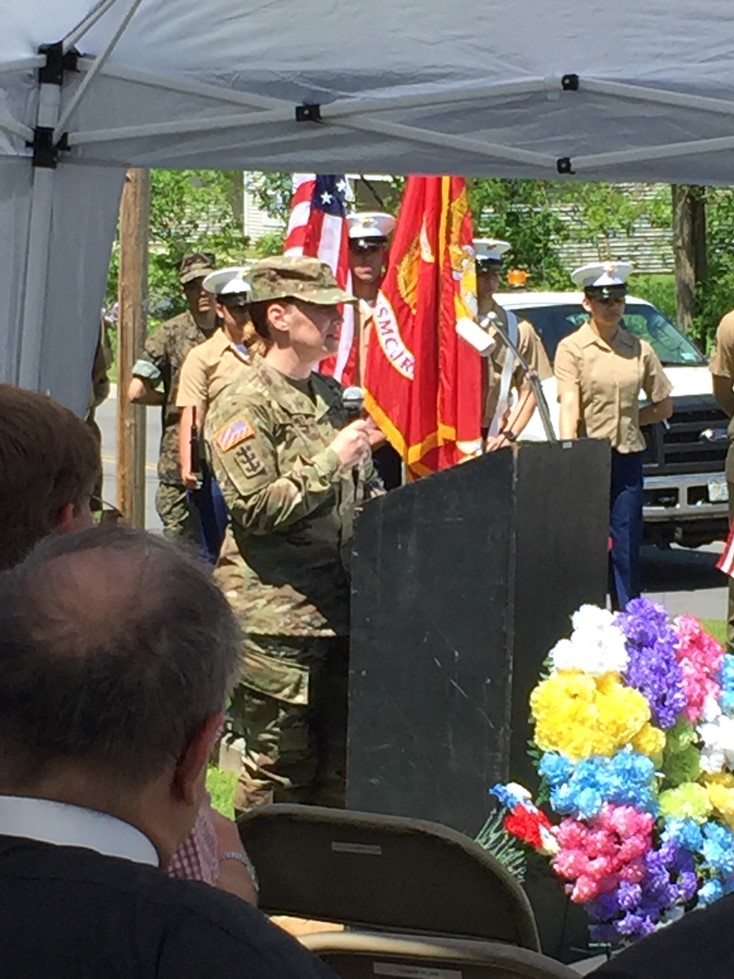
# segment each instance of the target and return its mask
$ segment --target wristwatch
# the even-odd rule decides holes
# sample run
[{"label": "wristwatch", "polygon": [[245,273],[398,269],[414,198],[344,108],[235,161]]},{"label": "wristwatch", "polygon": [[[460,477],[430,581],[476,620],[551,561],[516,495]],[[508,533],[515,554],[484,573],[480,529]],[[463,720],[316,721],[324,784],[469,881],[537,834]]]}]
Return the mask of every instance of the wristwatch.
[{"label": "wristwatch", "polygon": [[259,893],[260,887],[258,875],[252,862],[247,853],[243,851],[227,851],[219,856],[220,865],[224,860],[234,860],[240,862],[247,870],[252,882],[255,892]]},{"label": "wristwatch", "polygon": [[510,442],[513,443],[516,441],[517,437],[515,433],[510,429],[507,429],[500,432],[500,434]]}]

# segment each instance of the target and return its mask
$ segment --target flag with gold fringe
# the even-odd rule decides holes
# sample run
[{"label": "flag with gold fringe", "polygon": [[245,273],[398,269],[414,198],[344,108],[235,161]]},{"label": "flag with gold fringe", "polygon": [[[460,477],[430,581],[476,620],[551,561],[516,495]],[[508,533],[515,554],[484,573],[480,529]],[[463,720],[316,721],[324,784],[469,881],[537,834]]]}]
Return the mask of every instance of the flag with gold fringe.
[{"label": "flag with gold fringe", "polygon": [[476,285],[472,225],[465,180],[455,176],[427,177],[408,177],[390,251],[390,262],[374,311],[374,325],[368,341],[365,406],[405,463],[409,478],[417,478],[453,465],[477,454],[481,448],[481,363],[479,355],[458,337],[455,324],[463,317],[476,316]]}]

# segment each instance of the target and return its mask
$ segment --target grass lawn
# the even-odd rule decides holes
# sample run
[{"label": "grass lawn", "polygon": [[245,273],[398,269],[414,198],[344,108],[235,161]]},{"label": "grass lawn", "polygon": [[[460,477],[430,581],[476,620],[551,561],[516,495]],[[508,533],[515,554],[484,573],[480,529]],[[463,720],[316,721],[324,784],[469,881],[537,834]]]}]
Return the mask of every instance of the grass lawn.
[{"label": "grass lawn", "polygon": [[236,773],[222,770],[214,766],[210,766],[207,775],[207,787],[210,793],[213,807],[228,817],[233,818],[234,812],[232,804],[233,795],[237,779]]},{"label": "grass lawn", "polygon": [[704,629],[722,645],[725,645],[726,639],[726,623],[724,620],[714,619],[700,619],[701,623]]}]

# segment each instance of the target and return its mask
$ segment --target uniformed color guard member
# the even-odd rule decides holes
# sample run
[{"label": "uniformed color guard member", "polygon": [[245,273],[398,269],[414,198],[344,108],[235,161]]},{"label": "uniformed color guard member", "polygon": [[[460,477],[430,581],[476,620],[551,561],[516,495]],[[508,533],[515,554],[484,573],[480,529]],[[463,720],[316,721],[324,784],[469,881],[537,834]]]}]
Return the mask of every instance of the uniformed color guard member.
[{"label": "uniformed color guard member", "polygon": [[[249,314],[250,290],[246,267],[236,266],[215,271],[205,277],[201,287],[214,297],[218,326],[209,338],[190,350],[181,369],[176,404],[181,411],[179,427],[179,456],[182,479],[198,512],[202,552],[214,564],[219,553],[227,520],[226,508],[217,484],[204,457],[203,446],[198,443],[203,434],[206,416],[210,405],[220,392],[251,364],[254,351],[260,344]],[[195,461],[199,467],[194,471]]]},{"label": "uniformed color guard member", "polygon": [[209,410],[206,428],[214,469],[232,517],[215,575],[239,617],[246,634],[242,684],[235,693],[233,711],[245,740],[243,766],[234,800],[238,812],[272,800],[344,806],[349,612],[349,557],[356,507],[383,490],[372,464],[370,439],[375,427],[367,420],[352,421],[342,402],[342,388],[334,379],[313,372],[313,366],[336,351],[341,315],[337,304],[356,301],[338,287],[328,266],[313,258],[276,257],[257,261],[250,272],[252,321],[268,347],[266,354],[221,393]]},{"label": "uniformed color guard member", "polygon": [[[610,591],[613,607],[618,610],[640,594],[640,549],[643,531],[642,456],[646,441],[640,428],[666,419],[672,414],[671,385],[654,350],[646,340],[637,337],[624,328],[623,321],[627,279],[633,267],[625,262],[591,263],[575,270],[570,277],[584,292],[582,304],[589,316],[589,321],[559,343],[554,364],[560,407],[560,435],[563,440],[583,436],[607,439],[612,445],[610,516]],[[642,391],[649,403],[641,408],[638,401]]]},{"label": "uniformed color guard member", "polygon": [[[483,410],[482,427],[486,432],[485,451],[493,451],[513,443],[528,424],[535,410],[536,398],[525,369],[496,331],[490,329],[490,334],[495,333],[496,343],[489,356],[483,359]],[[527,363],[537,374],[541,381],[551,376],[552,372],[545,350],[532,324],[525,320],[518,321],[514,314],[501,307],[493,297],[499,286],[503,254],[511,247],[508,242],[491,238],[477,238],[473,241],[476,259],[478,310],[480,319],[492,311],[498,316],[505,331],[517,346]]]},{"label": "uniformed color guard member", "polygon": [[385,271],[388,242],[396,223],[390,214],[379,212],[360,212],[347,215],[349,246],[349,263],[352,280],[352,291],[359,301],[355,310],[359,340],[357,369],[354,384],[364,384],[368,340],[373,324],[375,306]]},{"label": "uniformed color guard member", "polygon": [[[356,368],[353,383],[360,386],[368,386],[367,375],[367,357],[369,338],[374,327],[374,312],[386,268],[389,238],[395,227],[395,218],[385,212],[358,212],[347,215],[349,246],[349,263],[351,275],[351,289],[359,301],[355,309],[355,327],[358,339]],[[392,489],[401,485],[403,480],[402,459],[396,450],[383,438],[382,442],[373,453],[374,463],[386,489]]]},{"label": "uniformed color guard member", "polygon": [[162,523],[164,536],[170,539],[196,540],[198,529],[187,502],[187,492],[181,477],[178,440],[180,411],[176,406],[179,374],[188,353],[191,349],[211,336],[216,320],[212,297],[202,286],[204,277],[215,270],[215,258],[209,253],[194,253],[183,257],[178,275],[187,301],[187,310],[161,324],[147,339],[138,359],[131,370],[133,375],[128,391],[129,400],[133,403],[162,406],[162,428],[158,466],[159,484],[156,495],[156,509]]}]

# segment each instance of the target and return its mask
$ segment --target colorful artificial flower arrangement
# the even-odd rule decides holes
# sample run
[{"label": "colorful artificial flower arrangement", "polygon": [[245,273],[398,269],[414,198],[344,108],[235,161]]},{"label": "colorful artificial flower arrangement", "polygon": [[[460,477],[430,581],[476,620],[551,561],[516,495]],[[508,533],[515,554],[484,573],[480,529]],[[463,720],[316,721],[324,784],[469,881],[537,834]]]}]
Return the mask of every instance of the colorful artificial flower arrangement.
[{"label": "colorful artificial flower arrangement", "polygon": [[505,830],[548,857],[571,900],[582,905],[590,915],[592,939],[611,943],[643,937],[692,906],[708,904],[734,889],[734,661],[693,617],[683,616],[671,621],[665,607],[639,598],[617,614],[592,606],[583,606],[572,616],[572,637],[560,641],[549,654],[549,669],[530,695],[542,797],[556,819],[549,818],[524,788],[513,783],[491,789],[506,811]]}]

